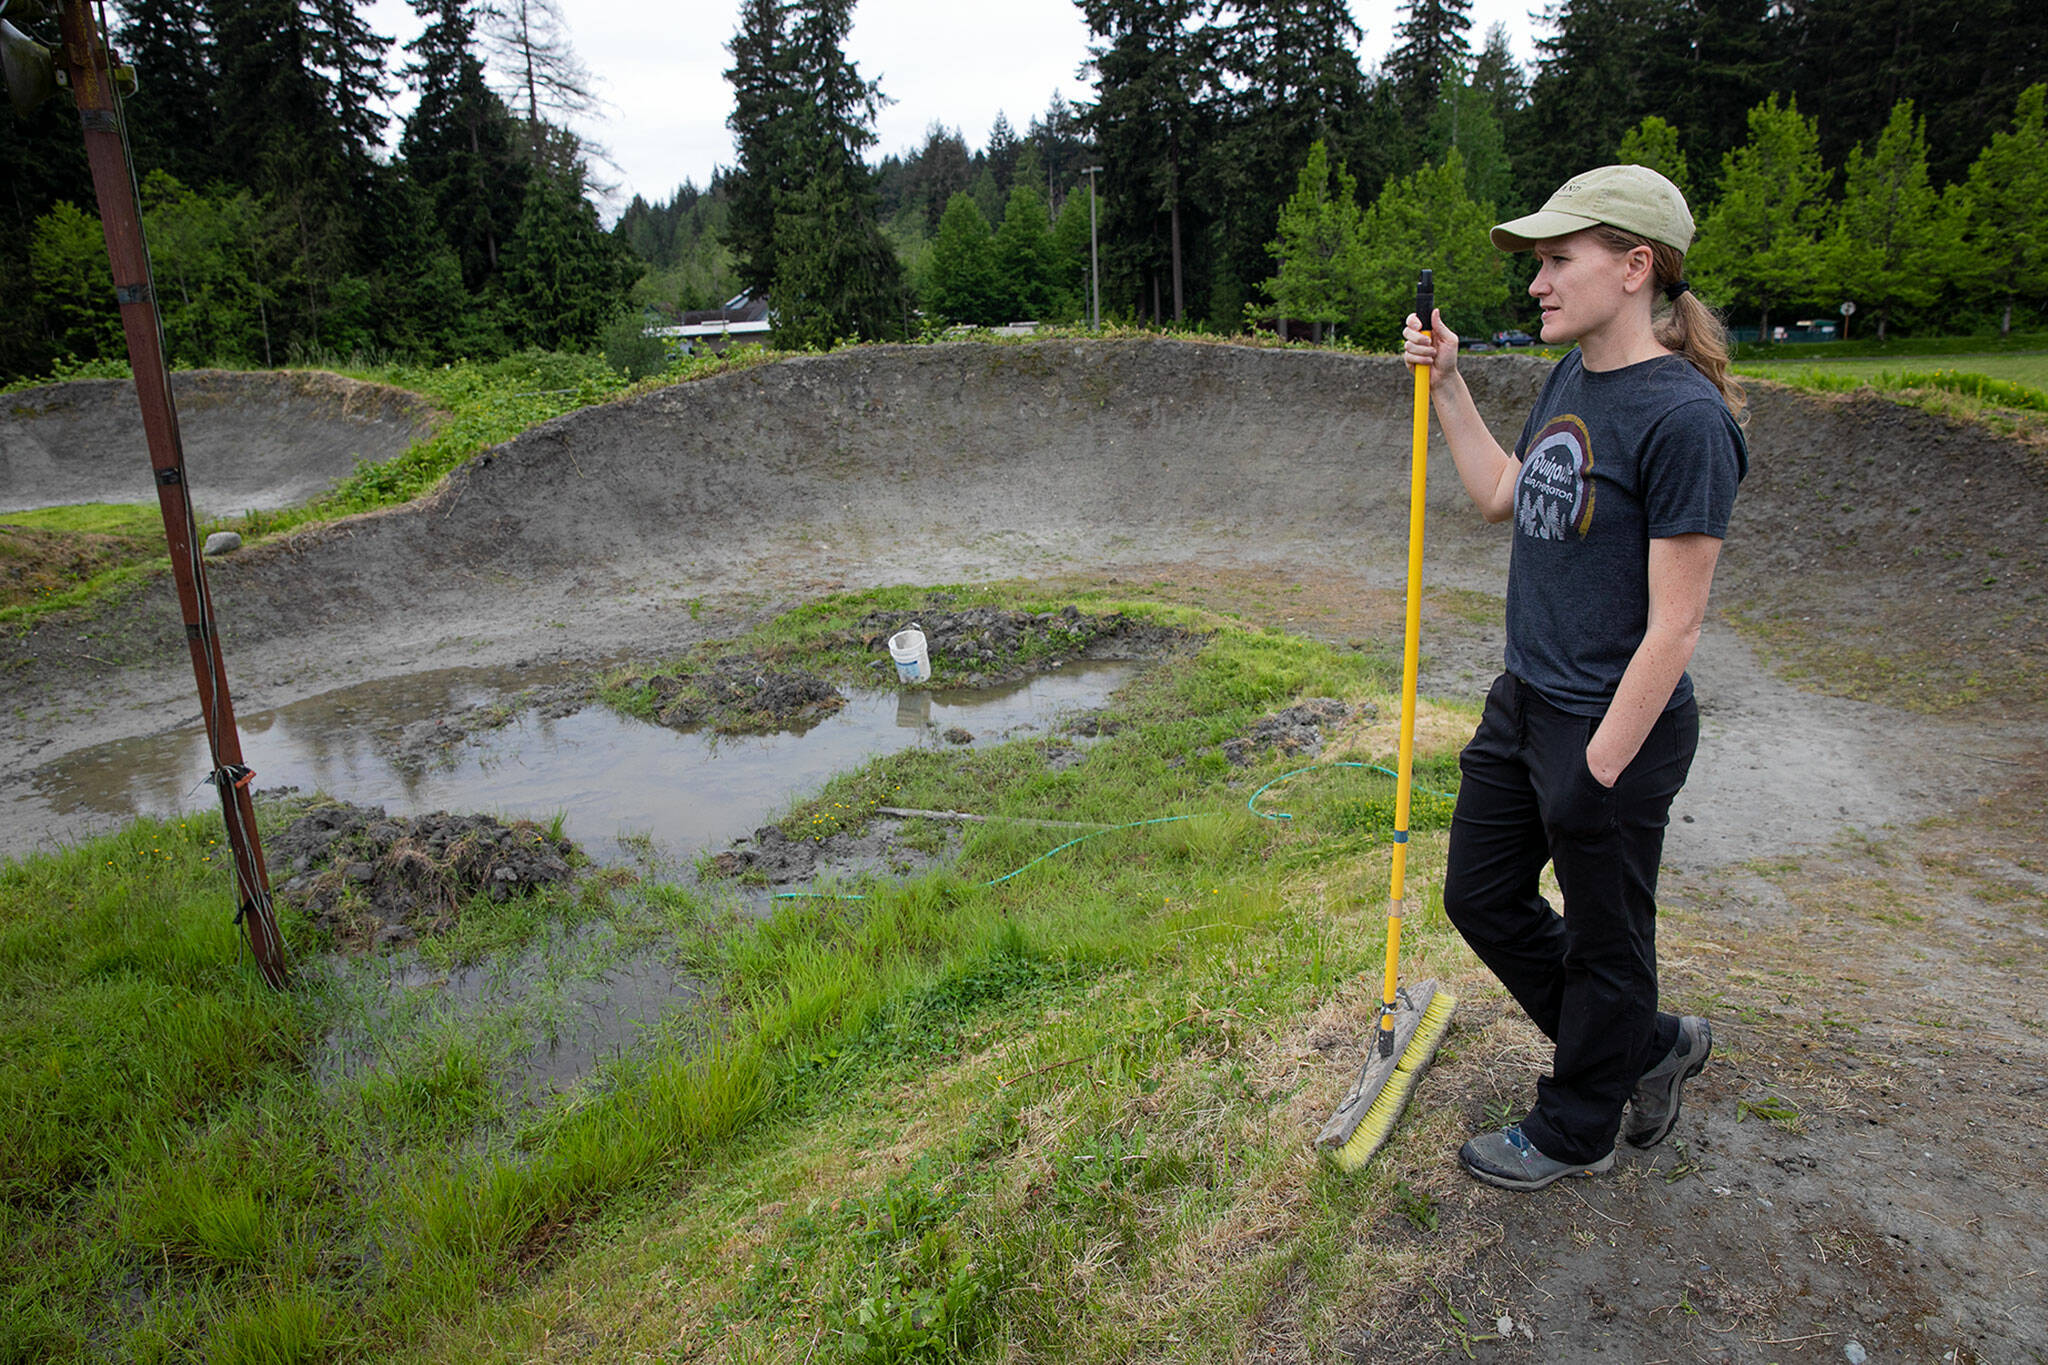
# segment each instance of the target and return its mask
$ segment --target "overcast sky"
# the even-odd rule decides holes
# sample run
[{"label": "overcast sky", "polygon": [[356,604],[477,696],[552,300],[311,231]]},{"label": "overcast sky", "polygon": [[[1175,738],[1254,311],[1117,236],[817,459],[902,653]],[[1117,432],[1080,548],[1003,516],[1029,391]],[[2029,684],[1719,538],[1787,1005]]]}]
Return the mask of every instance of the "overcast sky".
[{"label": "overcast sky", "polygon": [[[961,130],[971,148],[981,147],[999,110],[1021,134],[1057,91],[1072,102],[1091,99],[1091,88],[1077,75],[1089,45],[1086,28],[1074,0],[859,0],[848,42],[848,54],[893,102],[881,112],[872,156],[915,149],[933,120]],[[734,161],[727,119],[731,106],[725,45],[738,25],[736,0],[558,0],[576,51],[593,75],[607,107],[577,130],[607,148],[619,169],[605,176],[622,183],[613,213],[636,191],[652,201],[665,199],[686,178],[704,187],[714,168]],[[1476,50],[1492,23],[1506,23],[1514,51],[1526,65],[1533,56],[1532,0],[1473,0],[1471,41]],[[1388,50],[1403,8],[1392,0],[1352,0],[1352,16],[1364,31],[1361,59],[1372,70]],[[406,0],[376,0],[369,15],[378,32],[407,42],[421,27]]]}]

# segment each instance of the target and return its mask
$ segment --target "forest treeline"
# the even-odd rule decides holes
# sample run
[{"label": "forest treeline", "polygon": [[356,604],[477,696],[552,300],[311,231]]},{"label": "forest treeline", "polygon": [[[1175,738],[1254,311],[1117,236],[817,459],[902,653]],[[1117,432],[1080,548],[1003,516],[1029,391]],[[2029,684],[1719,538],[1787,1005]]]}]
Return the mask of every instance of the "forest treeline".
[{"label": "forest treeline", "polygon": [[[1075,0],[1087,20],[1094,102],[1071,109],[1057,99],[1020,139],[1003,118],[970,156],[958,131],[934,124],[920,149],[881,159],[866,179],[812,172],[866,153],[876,97],[840,49],[852,0],[745,0],[731,49],[739,159],[680,220],[669,206],[635,204],[628,214],[674,268],[708,278],[716,260],[803,322],[802,340],[874,334],[874,318],[923,323],[1084,316],[1088,288],[1083,167],[1096,165],[1104,316],[1232,331],[1285,318],[1386,336],[1418,266],[1437,268],[1440,299],[1487,327],[1527,317],[1521,263],[1490,252],[1483,227],[1537,207],[1570,174],[1621,158],[1654,164],[1684,185],[1702,226],[1692,263],[1707,297],[1768,334],[1772,318],[1857,301],[1879,325],[1951,330],[2038,323],[2048,296],[2048,242],[2034,225],[2048,192],[2048,140],[2037,86],[2048,76],[2048,10],[2024,0],[1555,0],[1543,10],[1534,68],[1522,67],[1499,26],[1474,43],[1467,0],[1411,0],[1399,9],[1387,58],[1371,72],[1357,58],[1365,37],[1344,0]],[[808,292],[803,241],[820,235],[806,217],[827,200],[850,233],[892,257],[846,278],[837,296]]]},{"label": "forest treeline", "polygon": [[[378,354],[425,359],[497,356],[519,348],[584,348],[619,314],[642,267],[620,237],[603,229],[591,198],[591,152],[568,129],[568,118],[591,108],[590,84],[552,0],[412,0],[424,26],[418,38],[399,49],[346,0],[137,0],[113,10],[114,46],[140,77],[123,109],[168,346],[174,363],[272,366],[322,355]],[[75,108],[60,94],[21,118],[0,115],[0,260],[0,378],[47,373],[67,362],[126,356]],[[418,97],[412,113],[394,130],[378,109],[400,81]],[[53,22],[30,34],[54,42]]]},{"label": "forest treeline", "polygon": [[[171,351],[178,363],[264,364],[363,351],[428,360],[590,344],[754,289],[771,297],[782,345],[908,336],[946,324],[1087,316],[1090,166],[1095,167],[1104,317],[1234,331],[1285,317],[1359,336],[1383,331],[1417,265],[1435,263],[1444,300],[1487,327],[1525,318],[1519,264],[1488,252],[1481,227],[1532,208],[1574,171],[1622,157],[1659,166],[1686,187],[1702,226],[1692,265],[1705,295],[1754,327],[1855,299],[1871,324],[1938,331],[2038,324],[2048,297],[2048,239],[2034,226],[2048,189],[2042,103],[2048,11],[2026,0],[1555,0],[1542,13],[1534,65],[1517,62],[1503,30],[1472,34],[1468,0],[1413,0],[1398,10],[1385,61],[1368,71],[1357,56],[1367,39],[1344,0],[1082,0],[1093,102],[1052,101],[1018,129],[1003,115],[977,140],[935,121],[920,146],[878,155],[873,128],[882,91],[844,56],[856,0],[741,0],[726,32],[737,163],[655,202],[635,195],[609,232],[593,204],[602,156],[566,130],[591,97],[553,0],[413,0],[425,30],[400,49],[345,0],[140,0],[117,9],[117,44],[142,77],[126,111]],[[61,98],[1,125],[0,378],[121,353],[75,115]],[[386,127],[382,98],[402,82],[417,98],[402,127]]]}]

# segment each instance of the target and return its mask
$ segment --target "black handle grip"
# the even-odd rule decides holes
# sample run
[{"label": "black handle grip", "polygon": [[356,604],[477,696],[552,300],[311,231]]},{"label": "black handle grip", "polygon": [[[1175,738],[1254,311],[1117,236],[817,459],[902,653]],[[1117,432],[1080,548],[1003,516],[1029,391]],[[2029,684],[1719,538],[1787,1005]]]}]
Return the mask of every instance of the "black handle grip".
[{"label": "black handle grip", "polygon": [[1416,290],[1415,313],[1423,331],[1431,331],[1434,308],[1433,270],[1423,269],[1420,274]]}]

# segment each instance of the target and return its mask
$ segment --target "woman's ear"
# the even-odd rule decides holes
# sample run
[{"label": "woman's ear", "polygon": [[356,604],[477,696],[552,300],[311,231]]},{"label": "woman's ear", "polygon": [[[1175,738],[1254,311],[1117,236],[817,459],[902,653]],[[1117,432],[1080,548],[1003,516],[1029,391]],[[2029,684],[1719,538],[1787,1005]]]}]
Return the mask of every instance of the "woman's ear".
[{"label": "woman's ear", "polygon": [[1625,256],[1624,287],[1625,292],[1634,294],[1654,282],[1654,253],[1649,246],[1638,246],[1630,249]]}]

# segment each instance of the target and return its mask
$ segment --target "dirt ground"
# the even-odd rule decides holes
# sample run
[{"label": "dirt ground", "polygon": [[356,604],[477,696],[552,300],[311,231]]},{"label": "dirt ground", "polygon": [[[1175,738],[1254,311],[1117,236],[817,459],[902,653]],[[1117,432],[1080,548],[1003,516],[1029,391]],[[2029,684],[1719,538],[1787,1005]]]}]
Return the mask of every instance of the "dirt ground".
[{"label": "dirt ground", "polygon": [[[316,372],[256,374],[205,370],[176,373],[172,385],[194,501],[203,514],[230,516],[253,510],[274,510],[310,500],[353,470],[358,461],[377,463],[397,455],[436,426],[438,416],[426,401],[401,390]],[[154,504],[156,497],[133,381],[91,380],[24,389],[0,398],[0,512],[90,502]]]},{"label": "dirt ground", "polygon": [[[2048,689],[2048,498],[2039,457],[2019,445],[1866,397],[1819,399],[1760,385],[1750,432],[1753,455],[1697,664],[1703,743],[1667,843],[1661,952],[1671,1001],[1714,1018],[1717,1050],[1667,1145],[1603,1178],[1515,1196],[1465,1181],[1449,1149],[1414,1178],[1429,1214],[1359,1234],[1427,1248],[1430,1274],[1358,1289],[1332,1332],[1274,1303],[1247,1358],[1302,1360],[2034,1361],[2048,1359],[2048,1192],[2040,1120],[2048,1090]],[[1192,601],[1332,640],[1391,639],[1398,627],[1406,494],[1406,377],[1394,361],[1181,342],[878,348],[758,368],[574,414],[495,449],[422,503],[261,544],[211,569],[242,712],[423,668],[603,658],[706,637],[835,587],[1005,577],[1126,585],[1135,595]],[[15,778],[74,748],[187,723],[196,713],[176,610],[162,589],[0,642],[13,725],[0,735],[0,777]],[[1497,665],[1506,539],[1465,504],[1444,458],[1431,487],[1425,691],[1475,701]],[[1542,1051],[1497,990],[1478,975],[1416,1103],[1457,1109],[1475,1132],[1530,1092]],[[1471,366],[1481,409],[1510,438],[1541,377],[1541,362],[1501,356]]]}]

